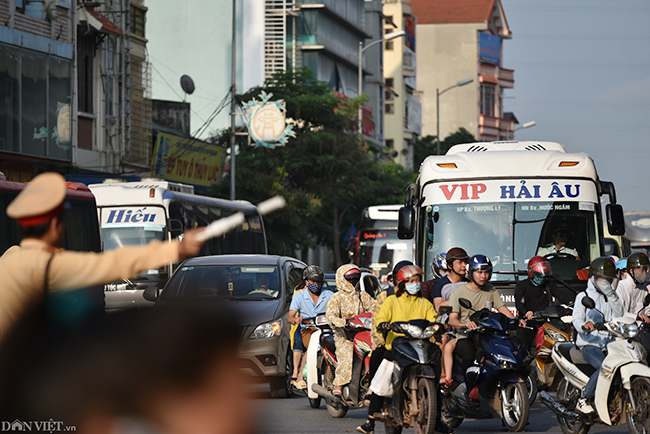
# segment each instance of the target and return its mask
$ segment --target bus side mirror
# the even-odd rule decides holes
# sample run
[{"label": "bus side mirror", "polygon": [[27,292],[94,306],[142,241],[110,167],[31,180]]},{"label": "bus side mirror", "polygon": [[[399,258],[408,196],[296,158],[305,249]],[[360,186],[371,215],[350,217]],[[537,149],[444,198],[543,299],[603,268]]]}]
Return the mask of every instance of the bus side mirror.
[{"label": "bus side mirror", "polygon": [[624,235],[625,233],[624,214],[622,206],[619,204],[607,204],[605,208],[606,210],[606,216],[607,220],[608,230],[611,235]]},{"label": "bus side mirror", "polygon": [[182,222],[180,220],[176,219],[169,219],[168,223],[169,229],[171,233],[173,238],[180,236],[184,231],[184,226]]},{"label": "bus side mirror", "polygon": [[415,216],[415,212],[414,208],[410,207],[400,207],[398,214],[398,239],[412,239],[414,236]]}]

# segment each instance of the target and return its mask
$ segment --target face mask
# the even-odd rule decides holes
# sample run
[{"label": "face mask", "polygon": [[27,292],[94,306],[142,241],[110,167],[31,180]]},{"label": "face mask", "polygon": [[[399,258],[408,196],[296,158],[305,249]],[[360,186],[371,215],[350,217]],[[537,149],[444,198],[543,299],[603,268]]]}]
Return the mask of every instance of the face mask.
[{"label": "face mask", "polygon": [[533,276],[531,280],[534,286],[539,286],[543,285],[545,281],[545,277],[543,276]]},{"label": "face mask", "polygon": [[647,272],[638,272],[640,273],[635,273],[634,276],[635,280],[639,283],[645,283],[647,279]]},{"label": "face mask", "polygon": [[607,295],[611,295],[614,291],[612,284],[608,281],[604,279],[599,279],[595,282],[597,286],[603,294]]},{"label": "face mask", "polygon": [[321,292],[322,288],[322,284],[316,283],[307,283],[307,287],[310,292],[314,294],[319,295]]},{"label": "face mask", "polygon": [[410,294],[413,295],[415,295],[420,291],[421,285],[420,283],[406,283],[405,286],[406,291]]}]

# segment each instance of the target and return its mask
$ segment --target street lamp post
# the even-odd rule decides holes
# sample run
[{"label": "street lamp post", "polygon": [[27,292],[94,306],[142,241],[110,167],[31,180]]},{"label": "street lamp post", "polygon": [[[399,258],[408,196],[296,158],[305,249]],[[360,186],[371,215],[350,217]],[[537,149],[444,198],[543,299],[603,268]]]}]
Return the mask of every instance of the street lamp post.
[{"label": "street lamp post", "polygon": [[439,98],[442,94],[454,88],[463,86],[470,83],[475,80],[472,78],[469,78],[459,81],[455,84],[441,91],[437,87],[436,91],[437,95],[436,103],[437,121],[437,134],[436,138],[437,148],[437,155],[440,155],[440,133]]},{"label": "street lamp post", "polygon": [[[363,92],[362,93],[363,79],[363,54],[366,50],[374,45],[379,43],[385,41],[391,40],[405,35],[405,31],[401,30],[401,31],[394,32],[387,34],[382,38],[374,41],[364,47],[363,46],[363,41],[359,41],[358,60],[358,95],[361,96]],[[362,127],[362,107],[363,106],[359,105],[358,114],[358,130],[360,134],[363,134]]]},{"label": "street lamp post", "polygon": [[529,128],[536,125],[536,121],[532,121],[522,124],[520,127],[513,129],[512,133],[512,137],[508,137],[511,139],[514,139],[514,132],[518,131],[519,130]]}]

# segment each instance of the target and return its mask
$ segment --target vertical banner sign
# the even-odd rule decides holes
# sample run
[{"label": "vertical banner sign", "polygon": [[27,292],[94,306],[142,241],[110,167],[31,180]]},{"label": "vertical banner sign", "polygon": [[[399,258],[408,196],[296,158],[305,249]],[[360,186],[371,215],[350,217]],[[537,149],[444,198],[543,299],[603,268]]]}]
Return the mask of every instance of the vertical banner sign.
[{"label": "vertical banner sign", "polygon": [[178,136],[172,134],[158,132],[154,148],[151,175],[172,181],[202,186],[210,186],[218,183],[225,159],[226,149],[216,145],[190,138]]},{"label": "vertical banner sign", "polygon": [[479,32],[479,61],[485,63],[496,65],[500,65],[501,49],[501,37],[482,32]]}]

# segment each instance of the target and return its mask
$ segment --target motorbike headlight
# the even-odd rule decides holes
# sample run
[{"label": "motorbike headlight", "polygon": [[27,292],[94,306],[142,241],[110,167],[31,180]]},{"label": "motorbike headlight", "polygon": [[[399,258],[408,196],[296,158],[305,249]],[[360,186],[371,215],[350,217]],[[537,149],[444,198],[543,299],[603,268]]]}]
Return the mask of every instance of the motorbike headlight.
[{"label": "motorbike headlight", "polygon": [[279,335],[282,329],[282,321],[273,321],[275,322],[266,323],[258,325],[248,339],[262,339],[271,338],[275,336]]},{"label": "motorbike headlight", "polygon": [[422,337],[423,330],[419,327],[411,324],[407,324],[405,323],[400,326],[405,333],[414,338],[418,338]]},{"label": "motorbike headlight", "polygon": [[430,338],[435,334],[439,332],[440,326],[439,324],[436,324],[426,327],[422,333],[421,337],[426,339]]},{"label": "motorbike headlight", "polygon": [[556,330],[550,329],[550,327],[547,331],[551,338],[557,342],[566,342],[567,338],[561,333]]},{"label": "motorbike headlight", "polygon": [[373,325],[373,319],[370,317],[366,317],[368,318],[360,318],[361,321],[364,326],[364,328],[369,329],[371,330]]},{"label": "motorbike headlight", "polygon": [[636,323],[628,324],[620,322],[618,322],[618,324],[620,328],[620,332],[623,337],[628,338],[632,338],[636,336],[638,332],[638,326]]},{"label": "motorbike headlight", "polygon": [[516,364],[515,360],[509,357],[502,355],[498,354],[494,354],[494,356],[497,361],[499,365],[502,369],[513,369]]}]

